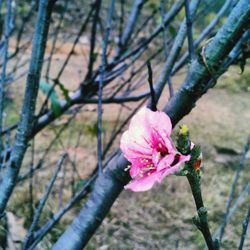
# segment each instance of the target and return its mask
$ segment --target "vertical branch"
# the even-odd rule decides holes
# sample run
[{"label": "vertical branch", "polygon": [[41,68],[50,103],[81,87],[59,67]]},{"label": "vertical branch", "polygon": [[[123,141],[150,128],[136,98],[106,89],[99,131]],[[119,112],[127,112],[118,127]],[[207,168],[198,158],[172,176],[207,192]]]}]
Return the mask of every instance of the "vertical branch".
[{"label": "vertical branch", "polygon": [[[8,59],[8,52],[9,42],[9,38],[12,28],[12,0],[8,0],[7,5],[7,12],[5,17],[4,28],[4,36],[3,55],[3,59],[1,76],[0,81],[0,134],[2,133],[3,127],[3,118],[4,102],[4,98],[6,74]],[[1,135],[0,138],[0,155],[3,149],[3,143]]]},{"label": "vertical branch", "polygon": [[32,142],[31,155],[31,160],[29,170],[30,172],[29,177],[29,212],[30,220],[31,222],[34,214],[33,201],[33,173],[34,163],[35,147],[35,141],[33,138]]},{"label": "vertical branch", "polygon": [[[233,205],[230,209],[227,218],[227,223],[226,221],[227,225],[229,222],[233,217],[238,208],[244,203],[249,196],[250,190],[250,182],[247,183],[242,189],[239,195]],[[220,225],[217,229],[213,235],[213,238],[217,237],[219,235],[222,225]],[[206,250],[207,250],[207,248],[203,249]]]},{"label": "vertical branch", "polygon": [[99,83],[98,94],[98,128],[97,135],[98,163],[98,169],[100,175],[102,172],[102,138],[101,140],[102,132],[102,97],[103,83],[105,78],[105,74],[107,65],[107,55],[106,57],[108,42],[109,38],[112,24],[112,20],[115,4],[115,0],[111,0],[111,3],[108,12],[107,24],[106,29],[104,36],[104,40],[102,46],[102,61],[100,77]]},{"label": "vertical branch", "polygon": [[95,11],[93,17],[90,42],[89,62],[88,67],[88,72],[86,78],[87,80],[92,78],[93,68],[94,63],[96,59],[94,52],[95,49],[96,39],[97,23],[98,25],[99,14],[101,6],[101,0],[96,0],[94,4],[95,8]]},{"label": "vertical branch", "polygon": [[29,72],[27,77],[26,86],[21,116],[18,126],[13,148],[11,153],[9,162],[5,173],[4,178],[0,185],[0,214],[3,213],[10,196],[16,183],[18,174],[21,166],[26,149],[28,145],[28,141],[34,124],[35,118],[34,118],[36,102],[38,91],[40,77],[43,61],[50,21],[53,6],[55,1],[53,0],[40,0],[39,3],[39,9],[36,24],[35,32],[32,44],[32,53],[30,63]]},{"label": "vertical branch", "polygon": [[245,219],[242,224],[242,231],[240,243],[238,249],[238,250],[242,250],[243,248],[246,235],[249,223],[250,217],[250,205],[248,208],[248,211]]},{"label": "vertical branch", "polygon": [[62,208],[63,204],[63,193],[65,185],[65,181],[66,167],[67,164],[65,164],[62,171],[61,184],[60,182],[58,196],[59,196],[58,201],[59,199],[58,206],[59,209]]},{"label": "vertical branch", "polygon": [[157,107],[155,98],[155,94],[153,86],[153,76],[152,69],[150,61],[147,62],[148,74],[148,81],[150,89],[151,97],[151,105],[150,109],[153,111],[157,111]]},{"label": "vertical branch", "polygon": [[244,167],[245,162],[247,153],[248,153],[250,146],[250,135],[249,135],[243,151],[241,156],[240,163],[235,174],[234,181],[233,181],[230,193],[227,204],[226,211],[224,215],[223,221],[220,229],[219,238],[221,242],[223,237],[226,225],[227,225],[228,217],[231,205],[232,205],[233,199],[234,198],[237,185],[240,175],[240,174]]},{"label": "vertical branch", "polygon": [[199,216],[194,218],[194,222],[197,227],[201,232],[202,233],[207,245],[209,250],[213,250],[218,249],[212,239],[211,233],[209,227],[207,217],[207,211],[205,207],[204,206],[201,189],[200,184],[200,178],[194,168],[192,168],[187,175],[187,177],[193,196],[195,202],[198,215]]},{"label": "vertical branch", "polygon": [[48,59],[48,65],[47,63],[46,73],[45,75],[47,79],[49,78],[51,65],[52,60],[54,52],[55,52],[57,39],[64,19],[65,13],[67,13],[68,6],[69,0],[65,0],[64,10],[61,12],[60,16],[60,20],[55,32],[54,37],[52,44],[51,52]]},{"label": "vertical branch", "polygon": [[[221,18],[223,16],[230,6],[233,0],[227,0],[215,17],[209,24],[202,32],[198,38],[198,39],[194,41],[194,47],[196,48],[206,37],[214,28]],[[173,69],[171,74],[174,75],[185,63],[188,58],[189,54],[188,52],[185,52],[183,56],[181,58],[175,65]]]},{"label": "vertical branch", "polygon": [[88,24],[91,17],[92,13],[94,10],[94,6],[92,5],[90,10],[86,18],[83,22],[77,35],[73,43],[73,45],[64,62],[56,77],[56,79],[60,79],[61,75],[63,74],[64,70],[68,63],[71,57],[74,53],[75,48],[82,34],[85,30]]},{"label": "vertical branch", "polygon": [[32,240],[34,230],[36,229],[38,223],[42,212],[51,191],[54,185],[56,179],[58,175],[60,170],[67,155],[65,152],[60,158],[58,162],[57,163],[56,169],[54,173],[51,178],[46,191],[43,197],[40,201],[35,213],[32,223],[28,231],[27,235],[23,244],[22,249],[25,250],[29,245]]},{"label": "vertical branch", "polygon": [[122,45],[122,37],[123,29],[125,14],[124,6],[125,4],[125,0],[120,0],[120,9],[121,13],[119,23],[119,47]]},{"label": "vertical branch", "polygon": [[165,59],[167,59],[168,51],[167,40],[166,27],[164,22],[165,8],[165,2],[164,0],[160,0],[160,7],[161,23],[163,31],[163,46],[165,54]]},{"label": "vertical branch", "polygon": [[[187,30],[186,24],[186,20],[184,19],[181,24],[180,28],[176,36],[166,62],[160,75],[160,77],[157,83],[155,88],[156,96],[156,100],[158,100],[161,94],[166,82],[170,75],[174,64],[179,54],[184,42],[186,36]],[[190,11],[191,17],[195,16],[197,10],[200,2],[200,0],[192,0],[190,7]]]},{"label": "vertical branch", "polygon": [[204,206],[200,181],[201,179],[199,173],[195,167],[196,164],[199,159],[201,152],[200,146],[195,146],[190,150],[191,144],[188,128],[184,129],[181,126],[180,128],[177,140],[177,149],[184,155],[190,155],[190,160],[186,163],[184,168],[186,172],[186,176],[190,186],[195,203],[198,216],[193,218],[193,221],[199,231],[201,232],[209,250],[218,250],[219,246],[217,241],[213,242],[212,236],[210,230],[208,222],[207,210]]},{"label": "vertical branch", "polygon": [[137,20],[139,16],[141,10],[144,4],[147,0],[135,0],[133,5],[132,8],[130,15],[128,19],[127,24],[123,33],[121,40],[119,49],[117,54],[119,55],[126,47],[130,39],[136,25]]},{"label": "vertical branch", "polygon": [[[167,38],[166,29],[164,21],[165,9],[165,5],[164,7],[165,2],[164,0],[160,0],[160,6],[161,22],[163,30],[163,44],[165,55],[165,60],[167,60],[168,51],[169,49],[167,43]],[[172,84],[171,77],[169,76],[167,80],[169,91],[170,99],[174,94],[173,86]]]},{"label": "vertical branch", "polygon": [[191,0],[185,0],[185,8],[186,20],[187,32],[188,44],[188,48],[190,59],[192,62],[195,58],[195,54],[193,38],[192,31],[192,21],[190,13],[190,5],[189,1]]}]

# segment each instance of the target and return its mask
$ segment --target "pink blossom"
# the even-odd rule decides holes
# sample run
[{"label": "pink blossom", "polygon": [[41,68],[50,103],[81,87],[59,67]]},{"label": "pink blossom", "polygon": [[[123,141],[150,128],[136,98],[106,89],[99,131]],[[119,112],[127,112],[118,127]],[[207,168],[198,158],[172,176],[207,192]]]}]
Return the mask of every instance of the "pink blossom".
[{"label": "pink blossom", "polygon": [[126,158],[131,164],[129,167],[129,172],[132,179],[129,184],[125,186],[125,189],[130,189],[135,192],[146,191],[152,188],[155,183],[160,183],[165,176],[178,172],[181,163],[190,160],[190,156],[180,154],[175,148],[172,140],[170,137],[172,130],[172,126],[170,118],[163,112],[159,111],[154,112],[145,107],[140,109],[137,113],[131,120],[128,130],[123,133],[121,140],[120,147]]}]

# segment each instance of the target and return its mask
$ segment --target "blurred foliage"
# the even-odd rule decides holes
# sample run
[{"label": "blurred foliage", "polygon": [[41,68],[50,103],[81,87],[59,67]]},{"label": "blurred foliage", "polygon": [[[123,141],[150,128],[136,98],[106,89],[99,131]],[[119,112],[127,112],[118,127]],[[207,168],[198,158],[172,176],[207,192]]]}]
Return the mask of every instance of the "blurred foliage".
[{"label": "blurred foliage", "polygon": [[231,66],[229,71],[224,74],[219,80],[217,86],[219,88],[227,89],[228,91],[235,92],[250,92],[250,80],[249,82],[250,76],[250,63],[248,63],[245,67],[245,69],[243,73],[242,74],[241,70],[239,66]]},{"label": "blurred foliage", "polygon": [[39,88],[43,93],[46,97],[47,99],[48,97],[51,103],[51,107],[53,111],[57,117],[60,116],[61,112],[61,108],[59,99],[57,94],[55,90],[55,86],[51,86],[50,84],[43,80],[41,80],[40,83]]}]

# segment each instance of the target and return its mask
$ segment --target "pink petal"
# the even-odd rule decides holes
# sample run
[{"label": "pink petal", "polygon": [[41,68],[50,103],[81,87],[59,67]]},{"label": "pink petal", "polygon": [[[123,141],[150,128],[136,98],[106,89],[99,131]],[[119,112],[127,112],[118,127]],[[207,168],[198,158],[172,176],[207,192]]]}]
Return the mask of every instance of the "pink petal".
[{"label": "pink petal", "polygon": [[145,156],[150,156],[152,151],[149,145],[143,142],[143,140],[137,140],[140,142],[135,141],[135,140],[132,136],[129,130],[124,132],[121,138],[120,147],[126,158],[130,161],[135,158],[139,158]]},{"label": "pink petal", "polygon": [[168,150],[169,154],[173,154],[176,153],[176,148],[175,150],[174,144],[171,138],[169,137],[165,137],[164,139],[163,137],[165,144],[165,146]]},{"label": "pink petal", "polygon": [[175,173],[179,171],[179,167],[177,166],[175,167],[173,167],[167,168],[163,170],[155,172],[148,176],[146,176],[136,179],[131,180],[124,188],[127,189],[129,189],[135,192],[140,192],[147,191],[153,187],[155,183],[161,183],[165,176]]},{"label": "pink petal", "polygon": [[160,174],[156,172],[148,176],[142,177],[138,179],[135,179],[131,181],[123,188],[128,189],[129,189],[135,192],[140,192],[147,191],[152,188],[155,183],[155,182],[159,182],[159,179],[158,174]]},{"label": "pink petal", "polygon": [[157,166],[157,171],[159,171],[166,168],[169,168],[174,159],[174,154],[170,154],[161,159],[158,165]]},{"label": "pink petal", "polygon": [[156,129],[160,134],[161,135],[165,137],[169,137],[171,135],[172,131],[172,124],[170,118],[164,112],[160,111],[156,111],[154,112],[149,109],[146,109],[145,113],[146,113],[147,122],[149,123],[151,127]]},{"label": "pink petal", "polygon": [[143,125],[144,123],[145,125],[146,119],[146,113],[147,109],[146,107],[142,107],[132,118],[130,122],[129,129],[130,129],[136,126],[137,127],[139,127]]},{"label": "pink petal", "polygon": [[136,165],[133,164],[130,168],[129,171],[130,176],[133,178],[134,178],[139,175],[141,167],[140,169],[140,166]]},{"label": "pink petal", "polygon": [[181,164],[174,166],[173,167],[167,168],[161,171],[163,171],[162,179],[166,177],[168,175],[176,173],[179,171],[179,165]]}]

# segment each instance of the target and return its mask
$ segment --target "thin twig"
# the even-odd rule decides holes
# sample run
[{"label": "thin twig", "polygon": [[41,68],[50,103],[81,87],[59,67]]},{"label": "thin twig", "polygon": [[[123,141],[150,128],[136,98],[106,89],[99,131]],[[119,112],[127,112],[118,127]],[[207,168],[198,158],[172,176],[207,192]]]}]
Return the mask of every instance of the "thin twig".
[{"label": "thin twig", "polygon": [[124,26],[125,10],[124,6],[125,4],[125,0],[120,0],[120,11],[119,26],[119,37],[118,35],[119,39],[118,46],[121,47],[122,45],[122,37]]},{"label": "thin twig", "polygon": [[32,142],[31,151],[31,159],[29,169],[30,174],[29,177],[29,195],[30,199],[29,204],[29,212],[30,220],[31,222],[34,214],[33,199],[33,170],[34,164],[35,148],[35,141],[33,138]]},{"label": "thin twig", "polygon": [[157,107],[155,98],[155,94],[153,84],[153,76],[152,69],[150,61],[147,62],[148,74],[148,81],[150,89],[151,99],[151,107],[150,107],[152,111],[157,111]]},{"label": "thin twig", "polygon": [[92,5],[90,10],[86,18],[83,22],[79,31],[73,43],[73,45],[64,62],[56,77],[56,79],[60,79],[61,75],[63,74],[64,70],[68,63],[71,57],[74,53],[75,48],[82,34],[85,30],[88,24],[93,11],[94,11],[94,6]]},{"label": "thin twig", "polygon": [[102,1],[100,0],[96,0],[94,4],[95,7],[95,11],[93,17],[91,32],[90,45],[89,57],[88,70],[86,77],[86,81],[87,80],[92,78],[93,71],[93,67],[96,60],[95,51],[96,37],[97,29],[97,25],[99,17],[99,14],[101,6]]},{"label": "thin twig", "polygon": [[[202,32],[198,38],[198,39],[194,41],[194,45],[196,49],[200,44],[214,28],[221,18],[225,13],[228,9],[233,0],[227,0],[215,17]],[[189,55],[188,51],[187,53],[186,51],[183,56],[178,60],[172,70],[171,76],[172,75],[173,75],[178,71],[180,70],[187,60]]]},{"label": "thin twig", "polygon": [[216,248],[213,241],[211,233],[209,227],[207,217],[207,211],[205,207],[204,207],[201,189],[200,184],[200,178],[194,168],[193,168],[191,172],[187,175],[187,178],[191,188],[193,196],[195,202],[198,215],[198,219],[197,217],[195,221],[194,219],[195,224],[197,227],[201,232],[202,233],[207,245],[209,250],[215,250]]},{"label": "thin twig", "polygon": [[[167,60],[167,57],[169,53],[169,50],[167,42],[167,38],[166,27],[164,22],[165,8],[165,2],[164,0],[160,0],[160,8],[161,20],[163,31],[163,44],[165,55],[165,60]],[[167,80],[169,91],[169,95],[170,99],[174,94],[174,91],[172,83],[171,76],[169,76]]]},{"label": "thin twig", "polygon": [[228,218],[230,208],[232,204],[233,198],[234,198],[237,185],[240,175],[241,171],[243,170],[246,158],[246,156],[249,150],[250,146],[250,134],[245,145],[241,156],[240,163],[235,174],[234,180],[232,184],[230,194],[228,200],[226,209],[220,231],[219,238],[221,242],[224,234],[225,228],[227,224],[227,216]]},{"label": "thin twig", "polygon": [[[248,184],[244,186],[240,193],[240,194],[232,207],[229,211],[227,218],[227,225],[229,222],[233,217],[233,216],[241,204],[249,197],[250,189],[250,181]],[[216,238],[217,238],[221,230],[222,225],[220,225],[213,235],[214,240]],[[207,248],[203,249],[206,250],[206,249]]]},{"label": "thin twig", "polygon": [[67,155],[65,152],[60,158],[57,163],[56,169],[52,177],[51,178],[46,191],[43,197],[40,201],[38,206],[35,212],[33,220],[31,225],[25,238],[25,240],[22,247],[23,250],[27,249],[33,236],[33,233],[36,228],[38,223],[43,209],[49,197],[51,191],[54,185],[56,179],[60,171],[64,161]]},{"label": "thin twig", "polygon": [[188,46],[189,56],[191,61],[193,61],[195,58],[195,54],[193,38],[192,31],[192,21],[190,13],[190,5],[189,1],[191,0],[185,0],[185,6],[186,22],[187,30]]},{"label": "thin twig", "polygon": [[61,29],[64,19],[66,12],[67,14],[69,0],[65,0],[64,4],[64,8],[60,15],[59,21],[60,20],[58,25],[55,31],[54,38],[52,42],[52,46],[50,54],[48,60],[48,62],[46,70],[45,78],[48,80],[50,73],[52,59],[56,49],[56,45],[60,29]]},{"label": "thin twig", "polygon": [[[178,32],[173,43],[173,45],[168,56],[168,58],[162,70],[158,81],[155,87],[156,98],[157,102],[160,97],[164,87],[172,71],[173,66],[176,61],[184,42],[187,32],[186,21],[185,18],[182,22]],[[192,18],[194,17],[198,8],[200,1],[201,0],[192,0],[190,7],[190,13]]]},{"label": "thin twig", "polygon": [[[91,186],[94,182],[98,176],[96,169],[95,169],[92,174],[86,182],[81,188],[71,199],[66,205],[62,208],[36,232],[34,235],[32,245],[26,250],[31,250],[35,249],[36,246],[43,238],[53,227],[64,215],[66,213],[79,201],[82,199],[90,192]],[[115,152],[115,153],[111,155],[107,161],[105,162],[104,167],[115,157],[117,152]]]},{"label": "thin twig", "polygon": [[121,55],[123,51],[126,47],[130,39],[136,25],[137,20],[140,14],[140,12],[146,0],[135,0],[133,4],[132,9],[130,13],[130,15],[127,21],[127,24],[122,35],[119,49],[117,53],[117,55]]},{"label": "thin twig", "polygon": [[[12,30],[12,25],[13,27],[12,20],[12,0],[8,0],[7,5],[7,12],[5,17],[4,28],[4,39],[3,56],[3,60],[1,76],[0,83],[0,134],[2,133],[3,129],[3,119],[4,101],[5,83],[6,79],[6,75],[8,60],[8,59],[9,37]],[[2,138],[0,135],[0,153],[1,153],[3,149],[3,145]]]},{"label": "thin twig", "polygon": [[111,0],[111,3],[108,12],[108,16],[106,30],[104,35],[104,39],[102,49],[102,61],[100,77],[99,83],[98,96],[98,116],[97,137],[97,141],[98,161],[98,170],[99,174],[102,174],[102,123],[102,99],[103,83],[104,81],[107,64],[107,55],[106,57],[108,43],[112,24],[112,20],[115,4],[115,0]]},{"label": "thin twig", "polygon": [[246,233],[248,228],[250,217],[250,207],[249,205],[248,210],[246,217],[243,222],[242,225],[242,231],[240,243],[238,249],[238,250],[242,250],[244,245],[244,242],[246,237]]}]

